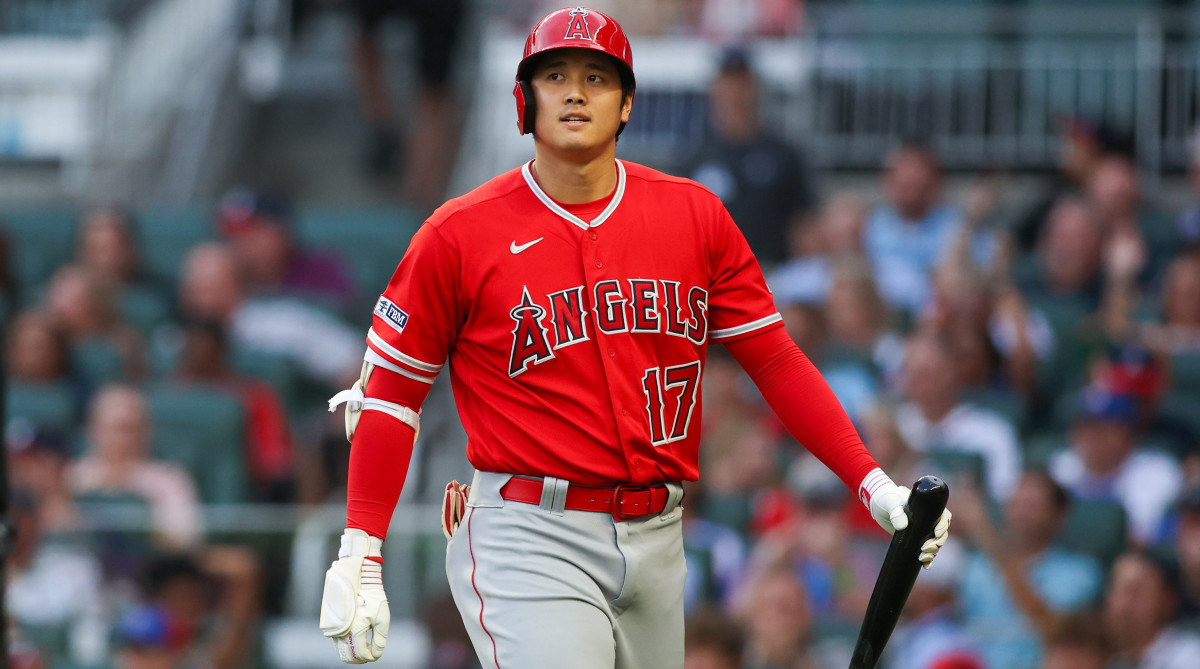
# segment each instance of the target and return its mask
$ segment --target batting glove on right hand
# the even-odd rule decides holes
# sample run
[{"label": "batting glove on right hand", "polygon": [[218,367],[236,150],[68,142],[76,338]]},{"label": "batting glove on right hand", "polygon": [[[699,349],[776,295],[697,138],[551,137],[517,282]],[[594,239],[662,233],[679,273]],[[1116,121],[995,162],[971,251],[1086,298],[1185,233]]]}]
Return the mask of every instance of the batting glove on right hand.
[{"label": "batting glove on right hand", "polygon": [[357,529],[346,529],[342,536],[338,559],[333,562],[326,575],[320,618],[320,627],[325,636],[332,638],[342,662],[357,664],[374,661],[380,658],[386,644],[390,621],[390,612],[382,583],[381,569],[383,561],[381,554],[382,540]]},{"label": "batting glove on right hand", "polygon": [[[904,510],[911,492],[910,488],[896,485],[881,469],[876,468],[867,475],[860,486],[860,498],[868,507],[873,517],[880,526],[891,534],[908,527],[909,519]],[[939,550],[947,542],[951,512],[945,508],[935,527],[933,537],[923,543],[919,560],[927,570],[930,567]]]}]

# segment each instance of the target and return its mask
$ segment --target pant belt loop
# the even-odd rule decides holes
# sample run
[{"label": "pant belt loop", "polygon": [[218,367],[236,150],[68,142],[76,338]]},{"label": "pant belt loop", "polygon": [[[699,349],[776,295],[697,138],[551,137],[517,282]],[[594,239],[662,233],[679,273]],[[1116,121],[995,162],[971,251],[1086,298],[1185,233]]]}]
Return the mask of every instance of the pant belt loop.
[{"label": "pant belt loop", "polygon": [[676,509],[680,504],[684,496],[684,491],[681,483],[669,482],[665,484],[668,490],[668,498],[665,506],[660,515],[667,515]]},{"label": "pant belt loop", "polygon": [[548,476],[543,479],[543,485],[539,507],[541,509],[560,516],[564,515],[567,492],[570,483],[563,479]]}]

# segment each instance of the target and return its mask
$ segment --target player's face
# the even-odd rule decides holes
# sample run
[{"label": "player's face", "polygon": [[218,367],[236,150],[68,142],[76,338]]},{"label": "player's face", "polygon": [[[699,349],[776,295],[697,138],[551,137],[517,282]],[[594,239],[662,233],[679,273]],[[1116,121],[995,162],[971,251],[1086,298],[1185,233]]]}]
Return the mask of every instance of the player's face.
[{"label": "player's face", "polygon": [[537,105],[535,136],[537,141],[554,148],[569,151],[585,151],[603,148],[614,142],[619,124],[628,120],[633,98],[623,100],[620,74],[610,56],[585,49],[562,49],[550,53],[535,70],[531,78]]}]

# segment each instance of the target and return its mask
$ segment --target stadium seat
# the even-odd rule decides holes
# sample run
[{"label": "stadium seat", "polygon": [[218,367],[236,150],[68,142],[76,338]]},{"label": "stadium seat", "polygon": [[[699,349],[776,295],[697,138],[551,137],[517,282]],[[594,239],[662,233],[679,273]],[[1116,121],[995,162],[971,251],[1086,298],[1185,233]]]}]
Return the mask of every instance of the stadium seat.
[{"label": "stadium seat", "polygon": [[90,382],[96,386],[125,379],[125,362],[114,344],[97,338],[75,344],[71,348],[71,358],[73,369],[82,375]]},{"label": "stadium seat", "polygon": [[202,242],[214,239],[214,230],[211,212],[204,208],[152,206],[137,211],[138,226],[140,237],[140,250],[145,267],[153,277],[162,277],[177,282],[185,256],[192,247]]},{"label": "stadium seat", "polygon": [[1073,501],[1067,519],[1059,536],[1059,543],[1066,549],[1093,556],[1106,570],[1127,545],[1127,522],[1125,510],[1119,503],[1078,499]]},{"label": "stadium seat", "polygon": [[243,373],[265,381],[272,386],[288,414],[298,415],[302,412],[304,399],[304,382],[303,375],[297,363],[292,358],[279,354],[274,354],[262,351],[253,351],[239,350],[234,353],[233,367]]},{"label": "stadium seat", "polygon": [[174,385],[159,385],[147,391],[154,432],[154,448],[156,457],[177,463],[191,473],[196,482],[201,500],[206,503],[223,503],[244,502],[247,497],[247,476],[244,451],[245,438],[245,418],[243,406],[238,400],[220,392],[199,388]]},{"label": "stadium seat", "polygon": [[137,329],[144,337],[149,338],[156,328],[170,319],[170,307],[163,295],[152,289],[140,286],[130,286],[121,291],[119,308],[122,316],[126,321]]},{"label": "stadium seat", "polygon": [[1158,399],[1158,412],[1161,419],[1183,427],[1194,435],[1200,435],[1200,411],[1198,407],[1197,396],[1195,392],[1188,392],[1172,389]]},{"label": "stadium seat", "polygon": [[65,435],[74,430],[77,420],[77,412],[76,399],[71,387],[67,383],[33,384],[13,381],[9,380],[5,395],[5,414],[7,420],[24,419],[35,425],[51,428]]},{"label": "stadium seat", "polygon": [[79,213],[71,208],[44,206],[38,207],[5,208],[0,211],[0,222],[12,246],[11,255],[17,280],[23,292],[22,298],[26,303],[33,300],[39,287],[45,283],[55,270],[70,259],[74,252],[74,235]]},{"label": "stadium seat", "polygon": [[1195,396],[1200,396],[1200,351],[1185,351],[1172,354],[1169,362],[1171,386],[1173,391],[1189,393]]}]

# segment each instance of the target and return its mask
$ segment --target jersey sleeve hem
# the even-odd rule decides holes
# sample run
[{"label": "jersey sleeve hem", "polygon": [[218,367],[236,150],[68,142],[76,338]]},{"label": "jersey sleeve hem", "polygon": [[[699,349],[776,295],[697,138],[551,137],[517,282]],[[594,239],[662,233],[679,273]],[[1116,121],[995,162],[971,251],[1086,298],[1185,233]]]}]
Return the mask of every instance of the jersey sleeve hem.
[{"label": "jersey sleeve hem", "polygon": [[[367,342],[368,346],[368,356],[373,353],[384,362],[389,364],[380,365],[412,378],[429,383],[437,376],[443,365],[430,363],[419,360],[403,353],[390,344],[372,328],[368,332]],[[368,357],[369,361],[380,364],[380,360],[375,360]]]},{"label": "jersey sleeve hem", "polygon": [[772,325],[776,323],[782,323],[782,316],[777,312],[770,315],[751,322],[730,328],[716,329],[710,331],[709,338],[715,341],[729,339],[754,332]]}]

